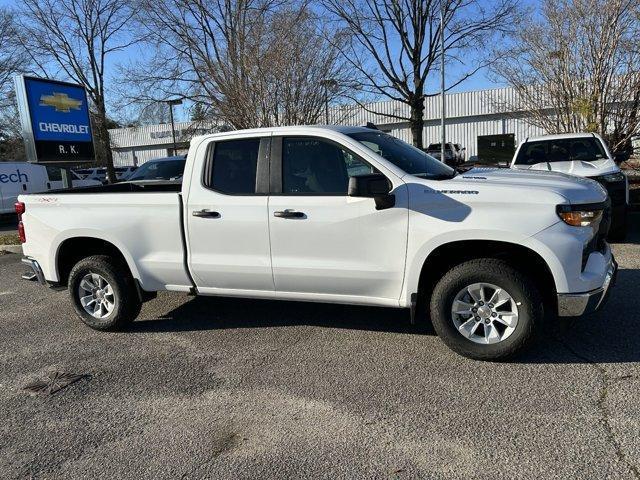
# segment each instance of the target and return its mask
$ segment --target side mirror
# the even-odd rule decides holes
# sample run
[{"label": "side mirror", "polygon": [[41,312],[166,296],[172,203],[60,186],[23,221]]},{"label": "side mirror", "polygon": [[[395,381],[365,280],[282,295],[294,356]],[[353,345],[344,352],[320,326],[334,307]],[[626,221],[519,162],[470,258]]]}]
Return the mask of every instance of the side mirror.
[{"label": "side mirror", "polygon": [[350,177],[348,188],[348,196],[354,197],[375,198],[376,208],[379,210],[395,206],[395,196],[390,194],[392,186],[390,181],[383,175],[378,173]]},{"label": "side mirror", "polygon": [[630,155],[628,152],[624,151],[619,151],[614,153],[614,161],[617,165],[618,164],[625,162],[630,159]]},{"label": "side mirror", "polygon": [[348,189],[348,195],[354,197],[364,197],[373,198],[386,195],[390,192],[391,188],[389,180],[380,173],[375,173],[373,174],[369,174],[350,177]]}]

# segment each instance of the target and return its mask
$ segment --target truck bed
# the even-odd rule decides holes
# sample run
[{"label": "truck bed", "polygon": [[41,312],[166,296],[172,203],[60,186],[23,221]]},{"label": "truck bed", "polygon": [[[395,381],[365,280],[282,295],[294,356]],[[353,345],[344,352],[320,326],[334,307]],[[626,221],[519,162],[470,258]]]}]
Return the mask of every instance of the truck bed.
[{"label": "truck bed", "polygon": [[23,246],[25,255],[41,259],[41,265],[47,279],[57,281],[56,261],[58,252],[67,239],[95,238],[109,242],[123,252],[135,278],[139,278],[142,284],[150,290],[172,289],[180,291],[188,291],[191,284],[185,269],[182,233],[182,203],[179,182],[128,183],[54,191],[21,196],[20,200],[25,203],[27,213],[23,218],[27,241]]}]

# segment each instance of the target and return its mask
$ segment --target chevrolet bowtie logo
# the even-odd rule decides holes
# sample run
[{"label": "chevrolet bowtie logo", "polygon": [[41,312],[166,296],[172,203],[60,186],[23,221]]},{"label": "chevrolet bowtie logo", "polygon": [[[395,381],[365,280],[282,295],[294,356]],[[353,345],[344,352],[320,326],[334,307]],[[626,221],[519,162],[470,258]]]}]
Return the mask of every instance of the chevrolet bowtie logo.
[{"label": "chevrolet bowtie logo", "polygon": [[50,106],[55,108],[55,111],[68,113],[72,109],[76,110],[80,110],[80,106],[82,105],[82,101],[71,98],[65,93],[59,93],[55,92],[51,95],[42,95],[40,99],[40,106]]}]

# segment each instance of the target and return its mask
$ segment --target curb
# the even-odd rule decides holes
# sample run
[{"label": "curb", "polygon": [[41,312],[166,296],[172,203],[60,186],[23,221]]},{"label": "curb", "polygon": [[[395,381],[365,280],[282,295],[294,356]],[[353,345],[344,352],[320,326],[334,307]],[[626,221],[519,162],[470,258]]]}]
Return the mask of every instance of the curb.
[{"label": "curb", "polygon": [[22,254],[22,246],[20,245],[0,245],[0,252],[6,252],[18,254],[18,253]]}]

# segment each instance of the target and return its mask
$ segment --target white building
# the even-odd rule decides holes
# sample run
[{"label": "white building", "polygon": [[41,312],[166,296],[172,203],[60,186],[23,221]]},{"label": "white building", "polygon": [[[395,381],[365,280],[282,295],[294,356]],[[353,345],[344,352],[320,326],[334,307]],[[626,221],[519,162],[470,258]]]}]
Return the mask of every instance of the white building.
[{"label": "white building", "polygon": [[[446,137],[448,142],[459,143],[467,149],[467,157],[478,155],[478,137],[502,135],[513,135],[516,144],[528,137],[545,134],[544,130],[529,123],[524,112],[513,111],[505,106],[516,104],[516,97],[513,88],[498,88],[492,89],[446,94]],[[353,125],[363,125],[369,122],[376,124],[378,128],[410,143],[412,138],[409,122],[393,119],[392,115],[410,117],[409,106],[398,101],[382,101],[370,105],[367,109],[350,107],[334,108],[329,116],[332,122]],[[441,96],[433,96],[425,99],[423,142],[425,147],[431,143],[439,143],[441,136]],[[378,112],[387,115],[377,115],[367,110]]]},{"label": "white building", "polygon": [[[541,129],[528,123],[524,112],[509,111],[505,106],[515,104],[515,94],[511,87],[446,94],[446,133],[447,141],[460,144],[466,148],[467,158],[478,154],[478,141],[494,143],[502,138],[517,143],[529,137],[546,133]],[[150,159],[173,154],[173,147],[170,123],[132,128],[110,130],[116,165],[140,164]],[[395,101],[381,101],[370,105],[368,109],[383,114],[377,115],[357,106],[346,106],[331,108],[330,123],[353,125],[363,125],[369,122],[376,124],[380,130],[388,132],[401,139],[411,143],[412,138],[408,122],[395,119],[392,115],[409,117],[409,106]],[[425,117],[423,136],[424,145],[440,142],[441,96],[425,98]],[[193,135],[217,131],[217,126],[213,123],[195,125],[191,122],[176,123],[177,153],[186,153],[189,140]]]},{"label": "white building", "polygon": [[175,122],[176,148],[174,152],[172,129],[171,123],[115,129],[109,130],[114,162],[116,166],[140,165],[151,159],[183,154],[187,153],[190,141],[193,136],[216,132],[220,129],[214,122]]}]

